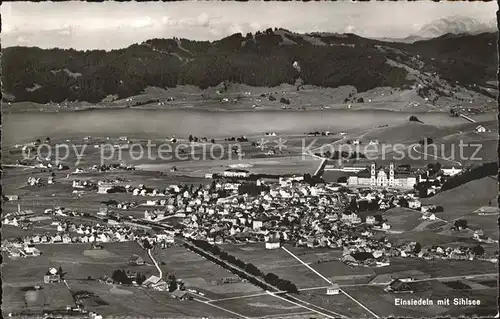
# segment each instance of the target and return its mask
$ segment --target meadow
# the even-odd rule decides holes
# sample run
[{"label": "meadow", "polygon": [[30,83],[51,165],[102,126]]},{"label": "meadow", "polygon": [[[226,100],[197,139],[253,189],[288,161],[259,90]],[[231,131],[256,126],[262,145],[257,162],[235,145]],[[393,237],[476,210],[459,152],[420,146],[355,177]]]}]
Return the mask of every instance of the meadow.
[{"label": "meadow", "polygon": [[123,316],[177,318],[200,317],[207,315],[219,317],[227,316],[226,312],[194,300],[179,301],[171,298],[168,292],[160,292],[147,290],[139,287],[127,287],[126,289],[132,292],[132,294],[118,294],[108,285],[94,282],[78,281],[69,281],[69,285],[73,291],[87,291],[93,293],[107,303],[107,305],[88,305],[89,310],[93,310],[104,316]]},{"label": "meadow", "polygon": [[[3,268],[4,282],[11,284],[23,284],[27,285],[42,284],[44,275],[50,267],[62,267],[68,280],[82,279],[86,279],[90,276],[94,280],[105,275],[111,276],[112,272],[116,269],[122,269],[141,272],[148,276],[157,272],[156,268],[152,265],[149,258],[144,250],[135,242],[124,242],[120,243],[107,243],[103,244],[104,248],[98,255],[92,253],[90,244],[46,244],[37,246],[42,254],[41,256],[27,259],[5,259]],[[134,266],[128,264],[128,260],[134,254],[139,255],[146,261],[151,263],[143,266]]]},{"label": "meadow", "polygon": [[482,206],[488,206],[490,202],[494,203],[496,198],[498,195],[498,182],[496,178],[492,177],[488,177],[477,180],[474,180],[455,188],[439,193],[433,197],[421,199],[423,205],[438,205],[443,206],[445,212],[436,213],[436,216],[445,220],[449,221],[460,218],[462,216],[467,215]]},{"label": "meadow", "polygon": [[245,295],[262,292],[261,289],[247,282],[237,282],[233,283],[219,284],[222,279],[227,278],[239,279],[238,277],[227,270],[209,261],[189,250],[183,247],[174,246],[164,249],[155,251],[162,269],[166,275],[175,275],[176,279],[181,279],[185,284],[186,288],[191,288],[203,292],[205,296],[211,299],[217,299]]},{"label": "meadow", "polygon": [[301,313],[307,312],[308,310],[275,297],[268,295],[261,295],[263,296],[248,297],[248,298],[217,301],[213,302],[214,305],[217,305],[236,312],[246,316],[259,318],[271,315],[278,315],[287,316],[288,314]]}]

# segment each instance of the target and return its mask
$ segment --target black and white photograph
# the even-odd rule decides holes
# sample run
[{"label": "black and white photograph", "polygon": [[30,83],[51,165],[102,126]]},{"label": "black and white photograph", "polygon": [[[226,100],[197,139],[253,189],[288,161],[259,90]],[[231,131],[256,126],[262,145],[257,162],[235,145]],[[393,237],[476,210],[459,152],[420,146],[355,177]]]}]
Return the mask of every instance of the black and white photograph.
[{"label": "black and white photograph", "polygon": [[78,319],[161,318],[323,319],[499,317],[498,304],[499,207],[498,52],[497,1],[346,1],[329,1],[29,2],[4,2],[1,6],[1,176],[2,188],[1,238],[2,318]]}]

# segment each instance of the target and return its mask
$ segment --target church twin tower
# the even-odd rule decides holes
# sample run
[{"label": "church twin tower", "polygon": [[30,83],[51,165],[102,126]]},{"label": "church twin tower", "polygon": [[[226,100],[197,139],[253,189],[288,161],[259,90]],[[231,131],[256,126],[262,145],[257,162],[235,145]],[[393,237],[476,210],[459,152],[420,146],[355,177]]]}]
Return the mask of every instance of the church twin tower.
[{"label": "church twin tower", "polygon": [[391,162],[389,168],[389,176],[387,176],[386,170],[382,169],[380,169],[377,173],[376,170],[376,164],[374,163],[371,164],[370,177],[370,184],[374,186],[393,186],[394,184],[395,177],[394,170],[394,162]]}]

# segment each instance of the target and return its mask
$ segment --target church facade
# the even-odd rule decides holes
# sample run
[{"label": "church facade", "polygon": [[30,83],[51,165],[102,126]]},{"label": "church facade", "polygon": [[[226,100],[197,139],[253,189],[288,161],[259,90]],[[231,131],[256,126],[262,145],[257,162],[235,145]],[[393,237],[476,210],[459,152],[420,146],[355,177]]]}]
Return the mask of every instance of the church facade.
[{"label": "church facade", "polygon": [[369,170],[365,170],[353,175],[349,176],[348,181],[347,179],[348,186],[385,187],[389,188],[412,189],[417,182],[417,178],[413,175],[407,172],[403,173],[395,171],[393,162],[391,162],[388,169],[382,167],[377,170],[375,163],[372,163]]}]

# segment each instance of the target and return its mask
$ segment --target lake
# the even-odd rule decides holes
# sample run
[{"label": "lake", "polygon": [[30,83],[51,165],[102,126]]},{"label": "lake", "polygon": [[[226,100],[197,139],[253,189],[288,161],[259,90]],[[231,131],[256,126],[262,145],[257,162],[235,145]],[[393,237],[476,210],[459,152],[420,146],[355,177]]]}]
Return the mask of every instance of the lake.
[{"label": "lake", "polygon": [[[356,111],[348,110],[274,111],[245,111],[229,112],[219,111],[185,110],[104,109],[94,109],[85,111],[69,112],[39,113],[31,112],[3,114],[3,141],[6,145],[31,141],[37,138],[43,139],[48,136],[52,138],[67,138],[85,135],[100,136],[111,136],[126,135],[130,137],[162,137],[175,135],[179,137],[186,137],[191,134],[197,136],[218,137],[262,134],[266,132],[289,133],[302,133],[328,130],[334,132],[387,125],[401,124],[407,122],[411,113],[380,110],[370,110]],[[426,124],[445,126],[450,126],[464,123],[463,119],[450,117],[447,113],[437,112],[416,112],[413,114]],[[489,115],[493,119],[495,115]]]}]

